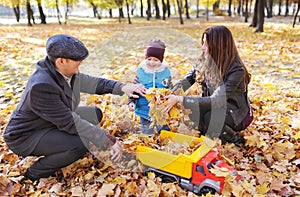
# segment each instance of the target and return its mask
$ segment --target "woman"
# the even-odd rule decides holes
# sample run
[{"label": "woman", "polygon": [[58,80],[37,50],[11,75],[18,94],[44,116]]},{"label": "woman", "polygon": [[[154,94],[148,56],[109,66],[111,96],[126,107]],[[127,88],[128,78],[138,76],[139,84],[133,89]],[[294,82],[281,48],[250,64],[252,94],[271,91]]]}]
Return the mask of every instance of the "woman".
[{"label": "woman", "polygon": [[243,143],[243,138],[239,136],[237,132],[246,128],[251,122],[253,118],[248,96],[247,88],[250,81],[251,76],[247,70],[240,57],[234,42],[233,37],[229,29],[224,26],[214,26],[205,30],[202,36],[202,54],[200,60],[200,64],[195,67],[186,77],[174,86],[173,91],[174,92],[181,87],[186,90],[196,82],[201,83],[202,87],[202,97],[184,97],[173,94],[166,97],[167,103],[166,111],[170,110],[177,103],[181,104],[187,109],[191,110],[190,118],[195,124],[204,136],[205,134],[211,137],[219,137],[223,143],[230,142],[237,144]]}]

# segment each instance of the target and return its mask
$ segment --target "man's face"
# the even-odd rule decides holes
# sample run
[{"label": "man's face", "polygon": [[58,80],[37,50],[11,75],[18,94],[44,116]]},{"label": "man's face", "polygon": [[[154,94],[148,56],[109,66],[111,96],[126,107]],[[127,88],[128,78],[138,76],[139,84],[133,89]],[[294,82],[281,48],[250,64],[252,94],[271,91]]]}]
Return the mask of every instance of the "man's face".
[{"label": "man's face", "polygon": [[58,58],[56,62],[56,67],[58,71],[67,77],[71,77],[75,74],[78,74],[80,64],[84,61],[77,61],[69,59],[62,58]]},{"label": "man's face", "polygon": [[68,61],[67,59],[69,65],[68,67],[68,71],[71,76],[75,74],[78,74],[79,70],[79,66],[81,65],[82,61],[76,61],[68,59]]}]

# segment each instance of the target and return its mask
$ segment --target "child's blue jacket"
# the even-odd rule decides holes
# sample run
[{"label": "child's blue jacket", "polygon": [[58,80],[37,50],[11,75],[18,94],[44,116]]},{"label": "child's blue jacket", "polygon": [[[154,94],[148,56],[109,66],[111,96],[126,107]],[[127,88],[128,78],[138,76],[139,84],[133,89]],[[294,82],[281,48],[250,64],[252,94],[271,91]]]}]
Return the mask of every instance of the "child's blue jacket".
[{"label": "child's blue jacket", "polygon": [[[144,85],[147,89],[152,88],[167,88],[170,83],[171,77],[171,73],[168,67],[168,66],[167,62],[163,61],[160,67],[159,67],[154,70],[149,69],[146,65],[146,61],[145,60],[140,63],[140,64],[137,70],[137,76],[139,80],[140,83]],[[148,106],[149,102],[148,101],[145,97],[141,96],[136,100],[135,109],[135,114],[139,116],[147,119],[150,120],[149,113],[149,111],[150,107]]]}]

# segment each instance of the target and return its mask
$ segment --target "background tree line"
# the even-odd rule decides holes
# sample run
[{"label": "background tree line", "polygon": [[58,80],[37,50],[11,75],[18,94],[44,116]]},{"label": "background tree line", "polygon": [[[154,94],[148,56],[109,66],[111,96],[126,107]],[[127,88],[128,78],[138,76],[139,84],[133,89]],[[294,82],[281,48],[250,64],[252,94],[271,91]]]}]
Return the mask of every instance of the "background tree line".
[{"label": "background tree line", "polygon": [[[131,24],[131,17],[145,17],[147,21],[152,18],[166,20],[173,15],[179,18],[180,25],[184,23],[183,18],[190,19],[192,14],[195,18],[199,18],[202,10],[208,21],[209,14],[209,10],[212,10],[215,15],[225,15],[232,16],[234,13],[245,18],[245,22],[247,22],[251,12],[252,18],[251,26],[256,28],[256,32],[263,32],[264,17],[272,18],[274,14],[274,7],[278,8],[278,15],[288,16],[290,12],[290,7],[292,6],[292,12],[294,16],[293,26],[295,25],[300,6],[300,0],[83,0],[91,9],[95,18],[102,19],[101,11],[107,10],[111,19],[113,16],[113,10],[117,10],[119,21],[123,18],[125,18],[125,13],[127,13],[128,24]],[[20,12],[20,8],[26,8],[26,13],[29,27],[36,23],[33,12],[32,5],[38,6],[39,16],[42,24],[46,24],[46,16],[43,9],[51,8],[56,10],[56,16],[60,25],[62,22],[62,18],[64,18],[64,22],[67,23],[69,11],[80,1],[78,0],[0,0],[0,4],[7,6],[13,9],[17,21],[19,22],[21,14]],[[64,12],[60,11],[64,8]]]}]

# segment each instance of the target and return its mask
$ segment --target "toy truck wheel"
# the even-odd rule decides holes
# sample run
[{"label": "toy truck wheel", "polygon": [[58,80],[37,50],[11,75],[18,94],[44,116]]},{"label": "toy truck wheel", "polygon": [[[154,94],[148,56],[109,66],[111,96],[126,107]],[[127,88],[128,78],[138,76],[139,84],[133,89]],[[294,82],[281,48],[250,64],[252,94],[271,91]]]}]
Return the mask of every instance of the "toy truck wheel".
[{"label": "toy truck wheel", "polygon": [[154,168],[148,167],[146,167],[143,174],[146,175],[147,175],[148,172],[152,172],[155,173],[156,177],[159,177],[163,180],[161,181],[167,183],[174,182],[178,182],[178,177],[175,175],[162,171],[158,170]]},{"label": "toy truck wheel", "polygon": [[175,178],[164,175],[161,176],[162,182],[167,183],[176,182],[177,180]]},{"label": "toy truck wheel", "polygon": [[201,189],[199,193],[200,195],[205,194],[212,193],[210,194],[215,194],[216,192],[216,190],[210,187],[205,186],[202,188]]}]

